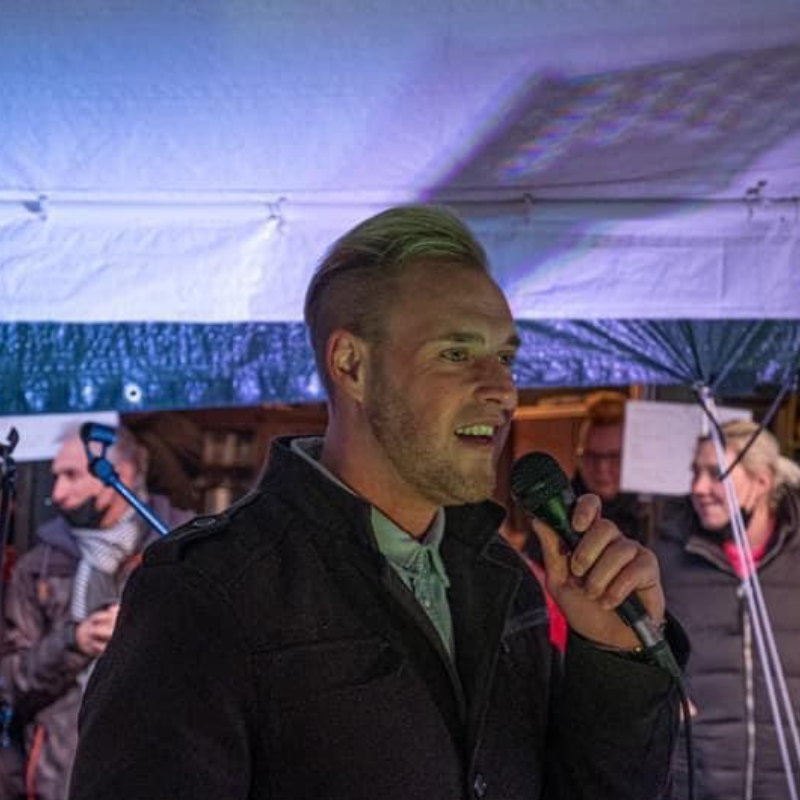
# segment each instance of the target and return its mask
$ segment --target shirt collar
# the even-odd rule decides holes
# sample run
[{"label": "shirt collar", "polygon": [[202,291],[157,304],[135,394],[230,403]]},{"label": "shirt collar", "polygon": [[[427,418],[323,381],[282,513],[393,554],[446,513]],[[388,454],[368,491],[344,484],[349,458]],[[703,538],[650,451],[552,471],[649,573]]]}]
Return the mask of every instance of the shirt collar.
[{"label": "shirt collar", "polygon": [[376,508],[372,506],[371,513],[372,525],[379,550],[388,560],[401,569],[414,573],[420,573],[431,567],[446,586],[450,585],[440,551],[440,546],[444,535],[445,523],[445,516],[443,508],[438,508],[431,524],[420,540],[413,537]]},{"label": "shirt collar", "polygon": [[[426,558],[445,586],[449,586],[449,582],[440,552],[440,546],[444,535],[445,525],[445,515],[443,507],[438,508],[430,526],[422,537],[418,540],[397,525],[377,508],[371,505],[371,521],[378,549],[387,559],[398,567],[413,572],[419,572],[425,569]],[[332,482],[352,494],[357,494],[339,479],[319,461],[323,441],[321,437],[303,437],[293,439],[290,444],[292,451],[299,455]]]},{"label": "shirt collar", "polygon": [[300,437],[292,439],[290,443],[291,450],[310,464],[330,481],[344,489],[355,497],[356,493],[344,483],[320,462],[323,443],[322,437],[314,436]]}]

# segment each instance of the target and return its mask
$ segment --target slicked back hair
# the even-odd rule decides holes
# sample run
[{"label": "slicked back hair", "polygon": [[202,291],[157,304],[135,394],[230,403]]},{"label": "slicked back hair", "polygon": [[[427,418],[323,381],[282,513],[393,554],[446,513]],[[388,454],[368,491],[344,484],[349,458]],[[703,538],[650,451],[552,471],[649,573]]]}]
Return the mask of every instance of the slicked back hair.
[{"label": "slicked back hair", "polygon": [[363,221],[340,238],[331,246],[315,272],[306,293],[304,315],[320,376],[331,400],[333,396],[333,387],[325,365],[325,353],[328,339],[334,330],[344,329],[372,344],[381,342],[386,337],[385,320],[397,295],[406,269],[420,263],[430,264],[432,276],[438,263],[454,264],[488,273],[488,265],[485,251],[462,221],[451,212],[439,206],[416,204],[391,208]]}]

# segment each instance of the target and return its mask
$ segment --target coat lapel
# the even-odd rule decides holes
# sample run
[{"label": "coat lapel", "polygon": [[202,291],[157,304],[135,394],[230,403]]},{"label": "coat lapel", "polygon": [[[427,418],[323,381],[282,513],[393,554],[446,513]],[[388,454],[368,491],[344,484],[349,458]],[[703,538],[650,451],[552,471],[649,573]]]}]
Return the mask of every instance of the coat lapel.
[{"label": "coat lapel", "polygon": [[[454,526],[443,542],[443,555],[451,584],[449,598],[453,622],[457,665],[469,706],[467,740],[470,752],[479,740],[488,705],[505,626],[522,579],[524,566],[510,548],[496,538],[496,518],[488,522],[484,509],[469,507],[452,514]],[[469,529],[479,529],[481,539],[469,540]]]}]

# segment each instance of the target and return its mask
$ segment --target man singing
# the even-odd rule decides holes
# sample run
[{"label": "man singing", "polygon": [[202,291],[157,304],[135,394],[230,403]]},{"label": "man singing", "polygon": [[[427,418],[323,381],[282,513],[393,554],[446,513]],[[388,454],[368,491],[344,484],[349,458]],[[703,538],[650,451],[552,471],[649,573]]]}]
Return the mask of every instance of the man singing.
[{"label": "man singing", "polygon": [[320,372],[329,396],[329,423],[324,437],[278,440],[257,490],[220,516],[201,518],[151,547],[126,590],[116,632],[91,681],[82,713],[82,730],[72,800],[311,800],[461,800],[466,797],[517,800],[642,800],[660,797],[667,785],[678,719],[676,686],[668,675],[635,652],[637,640],[612,609],[635,590],[657,625],[666,617],[655,556],[602,518],[599,498],[585,495],[574,508],[573,525],[585,537],[571,557],[562,551],[553,532],[538,522],[549,588],[572,628],[563,667],[550,648],[544,594],[526,566],[496,531],[504,512],[491,502],[498,461],[518,398],[511,372],[519,341],[505,297],[488,272],[485,253],[459,219],[436,207],[409,206],[390,209],[358,225],[332,245],[308,287],[305,314]]}]

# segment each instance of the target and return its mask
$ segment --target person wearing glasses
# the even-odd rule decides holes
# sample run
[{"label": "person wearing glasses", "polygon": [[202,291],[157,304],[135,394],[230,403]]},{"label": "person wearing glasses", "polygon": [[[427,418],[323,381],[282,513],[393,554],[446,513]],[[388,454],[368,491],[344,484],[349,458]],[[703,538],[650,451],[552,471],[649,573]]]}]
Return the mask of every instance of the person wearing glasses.
[{"label": "person wearing glasses", "polygon": [[586,416],[580,426],[576,454],[578,466],[573,482],[573,489],[577,497],[587,493],[597,494],[602,501],[605,516],[616,524],[626,536],[643,542],[648,539],[645,509],[636,494],[622,492],[620,488],[624,416],[626,395],[611,391],[599,391],[588,396]]}]

